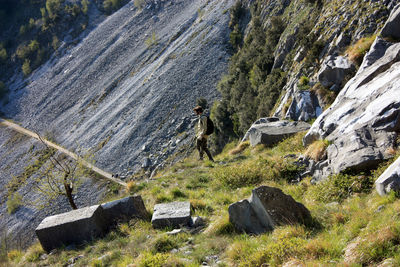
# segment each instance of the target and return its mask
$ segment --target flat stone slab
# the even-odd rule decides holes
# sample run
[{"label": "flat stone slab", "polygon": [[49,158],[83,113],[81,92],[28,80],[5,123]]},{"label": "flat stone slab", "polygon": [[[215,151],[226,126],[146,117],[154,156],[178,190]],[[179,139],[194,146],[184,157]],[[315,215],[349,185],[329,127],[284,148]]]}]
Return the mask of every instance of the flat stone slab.
[{"label": "flat stone slab", "polygon": [[127,222],[133,218],[144,219],[149,219],[149,214],[146,209],[143,201],[141,196],[130,196],[125,198],[101,204],[104,211],[104,215],[105,215],[110,225],[111,226],[115,225],[120,222]]},{"label": "flat stone slab", "polygon": [[191,223],[191,206],[190,202],[174,202],[168,203],[158,204],[154,206],[154,212],[152,218],[152,222],[153,228],[157,228],[174,227],[189,226]]},{"label": "flat stone slab", "polygon": [[257,124],[253,124],[246,134],[249,139],[252,146],[259,144],[272,145],[296,133],[308,130],[311,126],[310,124],[300,121],[291,122],[282,120],[283,121],[275,121]]},{"label": "flat stone slab", "polygon": [[47,217],[39,224],[35,231],[35,232],[44,250],[48,252],[55,248],[59,247],[63,245],[80,244],[86,241],[89,241],[104,234],[106,230],[106,222],[102,207],[98,205],[87,207],[56,215]]}]

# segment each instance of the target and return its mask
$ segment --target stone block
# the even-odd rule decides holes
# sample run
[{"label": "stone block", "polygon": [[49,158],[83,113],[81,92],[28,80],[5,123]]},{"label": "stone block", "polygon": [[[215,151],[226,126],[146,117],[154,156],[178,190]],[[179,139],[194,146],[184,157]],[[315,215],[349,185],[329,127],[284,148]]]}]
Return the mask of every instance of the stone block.
[{"label": "stone block", "polygon": [[150,217],[145,207],[141,196],[130,196],[125,198],[101,204],[102,209],[103,207],[105,218],[106,216],[109,226],[113,226],[120,222],[127,222],[134,218],[142,219],[146,219]]},{"label": "stone block", "polygon": [[230,222],[234,225],[236,229],[247,233],[258,234],[273,230],[275,227],[290,224],[308,224],[311,220],[310,212],[302,204],[297,202],[290,196],[283,193],[280,189],[266,186],[262,186],[253,190],[250,198],[231,204],[228,209]]},{"label": "stone block", "polygon": [[191,207],[190,202],[174,202],[168,203],[158,204],[154,206],[154,212],[152,218],[152,224],[154,228],[174,227],[177,228],[183,226],[190,226],[191,222]]},{"label": "stone block", "polygon": [[80,244],[86,241],[89,241],[104,234],[107,228],[102,206],[98,205],[88,207],[52,216],[46,217],[35,230],[37,236],[44,250],[48,252],[55,248],[59,247],[63,245]]}]

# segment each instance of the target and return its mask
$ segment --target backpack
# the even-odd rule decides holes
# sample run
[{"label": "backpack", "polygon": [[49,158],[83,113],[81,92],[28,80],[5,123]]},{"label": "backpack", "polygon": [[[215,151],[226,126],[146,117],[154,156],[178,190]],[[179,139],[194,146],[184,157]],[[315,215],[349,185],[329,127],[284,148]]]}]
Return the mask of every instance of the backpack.
[{"label": "backpack", "polygon": [[209,135],[213,133],[214,131],[214,124],[212,120],[211,120],[209,116],[207,116],[207,126],[206,135]]}]

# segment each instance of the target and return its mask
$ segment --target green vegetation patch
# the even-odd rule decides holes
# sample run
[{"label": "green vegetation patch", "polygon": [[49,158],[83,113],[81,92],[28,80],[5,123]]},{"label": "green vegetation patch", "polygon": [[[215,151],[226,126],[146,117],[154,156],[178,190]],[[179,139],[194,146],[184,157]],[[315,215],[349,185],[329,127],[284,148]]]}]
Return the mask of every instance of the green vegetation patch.
[{"label": "green vegetation patch", "polygon": [[50,158],[52,156],[55,154],[56,150],[52,148],[42,150],[34,152],[33,158],[37,157],[32,163],[25,167],[23,172],[20,175],[12,177],[12,178],[6,186],[7,191],[7,197],[9,197],[13,195],[18,189],[25,185],[25,182],[43,166]]}]

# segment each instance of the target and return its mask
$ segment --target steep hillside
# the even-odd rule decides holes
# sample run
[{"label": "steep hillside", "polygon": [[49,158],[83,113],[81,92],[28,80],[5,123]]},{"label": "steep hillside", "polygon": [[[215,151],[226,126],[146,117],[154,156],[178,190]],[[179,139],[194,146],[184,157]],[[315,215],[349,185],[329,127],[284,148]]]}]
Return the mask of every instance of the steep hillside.
[{"label": "steep hillside", "polygon": [[[152,211],[154,204],[176,201],[190,201],[193,208],[192,215],[204,217],[205,225],[197,229],[183,227],[179,233],[170,228],[154,229],[149,221],[133,219],[128,223],[121,224],[104,238],[79,246],[58,249],[46,254],[38,243],[24,251],[13,250],[8,253],[7,262],[10,266],[40,265],[63,266],[71,264],[75,266],[261,266],[273,266],[398,266],[400,262],[399,252],[400,226],[399,218],[400,200],[393,194],[386,196],[380,196],[372,189],[373,181],[390,163],[383,164],[372,175],[362,175],[364,179],[360,180],[360,175],[336,175],[324,183],[312,185],[309,177],[298,183],[289,182],[299,169],[291,155],[305,154],[305,150],[302,144],[303,132],[270,148],[262,146],[252,147],[245,143],[234,149],[234,143],[230,144],[223,153],[215,157],[217,163],[200,163],[194,153],[182,162],[164,170],[150,182],[138,181],[130,187],[131,191],[141,195],[145,201],[147,209]],[[235,230],[233,224],[229,222],[228,207],[231,203],[250,197],[252,189],[261,184],[279,188],[307,207],[310,211],[314,222],[310,225],[288,225],[276,227],[275,231],[257,235],[246,234]]]},{"label": "steep hillside", "polygon": [[[218,95],[215,86],[225,70],[230,53],[229,36],[229,9],[234,1],[148,1],[147,5],[137,6],[130,2],[98,24],[84,39],[71,48],[61,45],[58,51],[51,59],[25,79],[18,75],[13,76],[7,84],[10,90],[8,103],[1,108],[4,115],[29,129],[51,138],[57,143],[72,150],[80,149],[94,153],[96,165],[123,178],[139,168],[143,159],[150,158],[152,168],[162,163],[172,152],[185,148],[191,137],[188,132],[192,126],[192,108],[200,96],[212,102]],[[68,209],[65,205],[61,209],[49,207],[44,210],[38,210],[30,205],[37,194],[32,188],[39,169],[47,164],[38,158],[45,148],[41,145],[1,127],[2,156],[0,176],[1,184],[1,224],[9,236],[23,236],[23,244],[28,244],[34,235],[33,230],[42,217]],[[79,189],[76,197],[80,205],[87,205],[102,198],[107,188],[100,184],[93,186],[88,182]],[[6,199],[15,189],[22,197],[22,207],[10,216],[7,212]],[[66,202],[60,199],[58,204]]]},{"label": "steep hillside", "polygon": [[[273,115],[294,120],[311,121],[327,110],[316,122],[305,140],[306,145],[318,139],[327,147],[327,154],[314,174],[321,178],[342,171],[348,171],[348,166],[341,167],[346,155],[326,172],[327,165],[336,159],[338,152],[333,150],[352,138],[328,136],[335,130],[339,135],[345,131],[335,123],[324,124],[325,119],[329,122],[342,120],[351,125],[355,122],[354,117],[342,117],[355,111],[351,105],[377,111],[364,103],[360,105],[350,101],[348,106],[341,106],[341,101],[358,98],[359,92],[372,98],[383,95],[383,89],[376,89],[376,82],[381,80],[396,91],[398,51],[397,39],[390,38],[373,43],[393,8],[400,1],[366,1],[358,0],[336,1],[285,0],[279,1],[206,1],[178,0],[174,1],[148,1],[142,6],[130,2],[95,26],[70,47],[62,46],[47,62],[24,79],[21,74],[13,76],[7,83],[10,101],[1,108],[5,116],[28,128],[48,137],[71,150],[89,150],[94,155],[97,165],[127,181],[136,178],[134,174],[145,161],[149,168],[143,178],[160,167],[177,152],[183,154],[191,144],[194,121],[192,109],[197,99],[204,97],[210,103],[217,99],[211,111],[217,130],[213,142],[222,148],[228,141],[242,137],[252,123],[258,118]],[[30,190],[35,184],[33,179],[46,164],[49,154],[41,145],[0,127],[1,171],[1,211],[0,223],[8,234],[19,236],[23,233],[26,242],[31,242],[36,223],[47,215],[66,210],[66,206],[42,211],[24,204],[11,215],[6,212],[7,204],[13,193],[20,193],[25,204],[37,199],[36,192]],[[396,154],[398,124],[396,120],[398,105],[387,100],[388,105],[378,112],[390,120],[367,121],[367,127],[377,125],[379,133],[383,132],[384,145],[377,139],[372,141],[378,160],[373,159],[374,165],[368,165],[367,173],[343,173],[332,176],[321,186],[313,187],[307,182],[289,188],[301,198],[313,193],[309,204],[315,200],[323,202],[342,201],[350,192],[369,193],[376,175],[371,169]],[[286,175],[298,170],[287,165],[286,153],[293,152],[297,156],[305,150],[299,147],[301,136],[297,136],[292,145],[281,147],[275,157],[270,158],[270,151],[265,152],[265,159],[249,163],[239,157],[221,157],[220,164],[234,164],[233,168],[210,164],[199,168],[201,187],[211,186],[213,193],[221,195],[212,203],[219,206],[215,209],[202,205],[204,214],[217,217],[231,199],[226,200],[226,195],[232,195],[233,188],[220,181],[207,183],[216,177],[227,180],[241,170],[256,171],[252,181],[238,180],[241,197],[250,191],[250,186],[265,182],[271,178],[263,171],[270,171],[284,180]],[[146,205],[178,198],[208,198],[205,191],[200,197],[196,192],[181,193],[172,168],[164,179],[140,181],[133,191],[140,191],[147,196]],[[75,196],[80,204],[85,205],[100,201],[104,196],[111,197],[118,189],[88,180]],[[358,235],[351,233],[341,242],[332,252],[327,244],[320,244],[323,256],[336,261],[342,256],[339,252]],[[293,256],[313,248],[302,246],[311,237],[317,244],[322,237],[303,228],[300,235],[300,251],[294,250]],[[351,203],[334,211],[347,214],[339,216],[338,225],[350,221],[349,217],[356,213],[346,213],[351,207]],[[251,263],[253,259],[232,253],[227,261]],[[365,144],[364,140],[353,136],[358,142],[351,142],[346,148],[352,152]],[[397,203],[394,198],[379,200],[392,205],[391,209],[397,210]],[[332,186],[333,193],[321,196],[323,186]],[[224,217],[221,232],[233,230]],[[364,58],[371,45],[381,51]],[[272,257],[272,262],[281,262],[268,253],[259,255],[260,262],[266,257]],[[247,150],[249,157],[260,152],[257,148]],[[272,171],[259,166],[273,162]],[[362,135],[370,141],[373,131],[368,131]],[[315,216],[323,217],[323,212],[314,207]],[[216,168],[217,172],[210,172],[202,167]],[[354,84],[371,93],[356,90]],[[363,263],[382,261],[381,257]],[[386,51],[393,51],[392,55],[383,57]],[[164,187],[170,190],[170,194],[163,194]],[[398,242],[397,234],[389,242]],[[370,227],[367,234],[373,233],[374,228]],[[370,200],[368,195],[361,206]],[[390,148],[390,155],[382,155]],[[396,223],[391,231],[399,228]],[[192,185],[183,183],[188,188]]]}]

